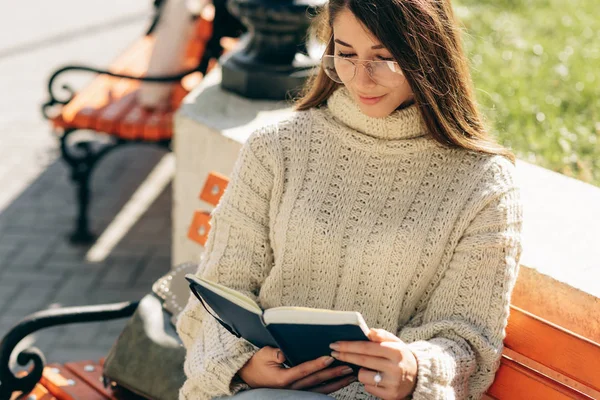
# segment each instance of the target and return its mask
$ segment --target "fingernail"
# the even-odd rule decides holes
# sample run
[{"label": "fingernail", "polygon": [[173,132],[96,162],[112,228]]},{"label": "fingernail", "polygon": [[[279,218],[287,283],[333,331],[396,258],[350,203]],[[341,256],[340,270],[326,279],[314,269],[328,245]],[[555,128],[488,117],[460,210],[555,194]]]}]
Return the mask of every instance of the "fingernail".
[{"label": "fingernail", "polygon": [[348,374],[353,372],[353,369],[349,367],[345,367],[341,372],[344,374]]},{"label": "fingernail", "polygon": [[339,350],[339,346],[340,348],[339,344],[335,343],[331,343],[329,347],[334,350]]},{"label": "fingernail", "polygon": [[331,351],[331,356],[335,358],[338,358],[340,354],[339,352],[333,351],[332,353]]},{"label": "fingernail", "polygon": [[358,377],[357,379],[357,376],[353,376],[348,379],[350,381],[348,382],[353,382],[357,381]]},{"label": "fingernail", "polygon": [[329,356],[325,356],[325,357],[324,361],[325,365],[330,365],[334,360],[335,359]]}]

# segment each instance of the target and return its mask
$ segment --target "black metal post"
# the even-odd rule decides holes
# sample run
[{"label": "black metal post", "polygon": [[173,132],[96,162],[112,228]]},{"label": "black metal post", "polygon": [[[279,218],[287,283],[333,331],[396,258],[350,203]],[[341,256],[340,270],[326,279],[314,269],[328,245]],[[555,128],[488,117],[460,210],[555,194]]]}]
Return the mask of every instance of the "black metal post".
[{"label": "black metal post", "polygon": [[89,229],[89,218],[88,214],[90,203],[90,181],[89,181],[93,166],[82,161],[73,171],[72,179],[76,186],[77,194],[78,214],[77,216],[75,230],[70,237],[71,244],[89,244],[93,242],[96,237]]},{"label": "black metal post", "polygon": [[294,95],[302,86],[306,79],[314,72],[319,60],[309,56],[305,40],[311,17],[315,15],[321,7],[326,4],[328,0],[228,0],[227,6],[231,13],[240,19],[249,31],[242,37],[240,49],[223,56],[221,61],[223,73],[221,87],[248,98],[260,99],[283,100],[289,94]]}]

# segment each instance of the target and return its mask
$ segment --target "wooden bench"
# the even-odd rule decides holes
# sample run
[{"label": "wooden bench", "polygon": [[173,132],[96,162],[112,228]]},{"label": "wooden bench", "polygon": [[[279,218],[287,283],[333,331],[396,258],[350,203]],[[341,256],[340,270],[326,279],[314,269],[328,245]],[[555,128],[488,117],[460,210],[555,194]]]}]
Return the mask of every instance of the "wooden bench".
[{"label": "wooden bench", "polygon": [[[600,399],[600,344],[596,343],[542,319],[520,308],[511,305],[501,363],[493,384],[484,396],[485,399],[529,400]],[[110,384],[105,387],[102,383],[102,361],[75,361],[61,365],[48,365],[43,370],[42,377],[31,393],[36,395],[36,399],[54,400],[71,399],[105,399],[122,400],[136,398],[133,394],[125,392]],[[228,183],[228,177],[217,173],[210,173],[198,198],[210,206],[216,206]],[[203,246],[206,242],[210,229],[210,210],[200,208],[192,216],[187,238]],[[4,347],[0,347],[0,380],[9,381],[10,377],[2,376],[3,364],[8,356]],[[4,393],[0,384],[0,400],[4,400]],[[116,313],[119,307],[114,307]],[[121,308],[127,307],[124,303]]]},{"label": "wooden bench", "polygon": [[[186,46],[184,72],[171,76],[145,76],[155,40],[153,33],[156,22],[160,23],[160,3],[165,1],[158,0],[155,22],[145,35],[134,43],[111,63],[107,70],[81,66],[69,66],[61,68],[52,75],[48,83],[49,99],[42,107],[43,115],[51,121],[53,129],[59,138],[62,157],[71,169],[71,177],[77,188],[78,212],[74,231],[70,238],[72,243],[90,244],[95,237],[89,229],[88,212],[90,201],[90,177],[95,166],[109,152],[125,144],[150,143],[169,151],[173,132],[173,114],[185,96],[216,63],[220,55],[235,44],[236,40],[227,40],[227,35],[235,35],[241,25],[232,24],[229,19],[223,18],[220,14],[228,13],[222,1],[215,2],[215,6],[207,6],[196,20],[194,32]],[[141,81],[159,82],[173,86],[168,103],[163,107],[148,110],[136,100]],[[71,95],[66,99],[59,100],[54,91],[58,78],[71,71],[86,71],[98,74],[87,86],[77,93],[66,85],[62,88]],[[92,139],[76,133],[83,130],[101,133]],[[222,20],[220,26],[214,26],[215,19]]]}]

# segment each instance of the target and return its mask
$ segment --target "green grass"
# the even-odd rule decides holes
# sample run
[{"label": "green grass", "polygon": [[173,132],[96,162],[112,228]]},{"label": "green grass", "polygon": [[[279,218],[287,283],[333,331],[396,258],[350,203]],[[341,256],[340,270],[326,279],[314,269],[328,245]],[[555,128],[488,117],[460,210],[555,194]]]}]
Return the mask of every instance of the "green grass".
[{"label": "green grass", "polygon": [[600,186],[600,76],[600,3],[596,0],[455,0],[454,9],[464,28],[464,46],[470,60],[478,101],[494,136],[505,146],[512,148],[518,158],[596,185]]}]

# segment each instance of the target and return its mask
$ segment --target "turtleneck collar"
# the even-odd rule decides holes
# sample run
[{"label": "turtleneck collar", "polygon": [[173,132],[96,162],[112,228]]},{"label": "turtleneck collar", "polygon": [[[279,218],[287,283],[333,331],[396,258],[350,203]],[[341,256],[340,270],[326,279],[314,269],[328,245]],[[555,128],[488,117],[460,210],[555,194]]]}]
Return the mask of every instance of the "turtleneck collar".
[{"label": "turtleneck collar", "polygon": [[411,139],[426,136],[428,135],[426,126],[416,105],[415,104],[400,110],[396,110],[389,115],[381,118],[370,117],[364,114],[345,86],[341,86],[331,95],[327,101],[327,106],[333,116],[342,123],[352,129],[359,132],[378,139],[393,140]]}]

